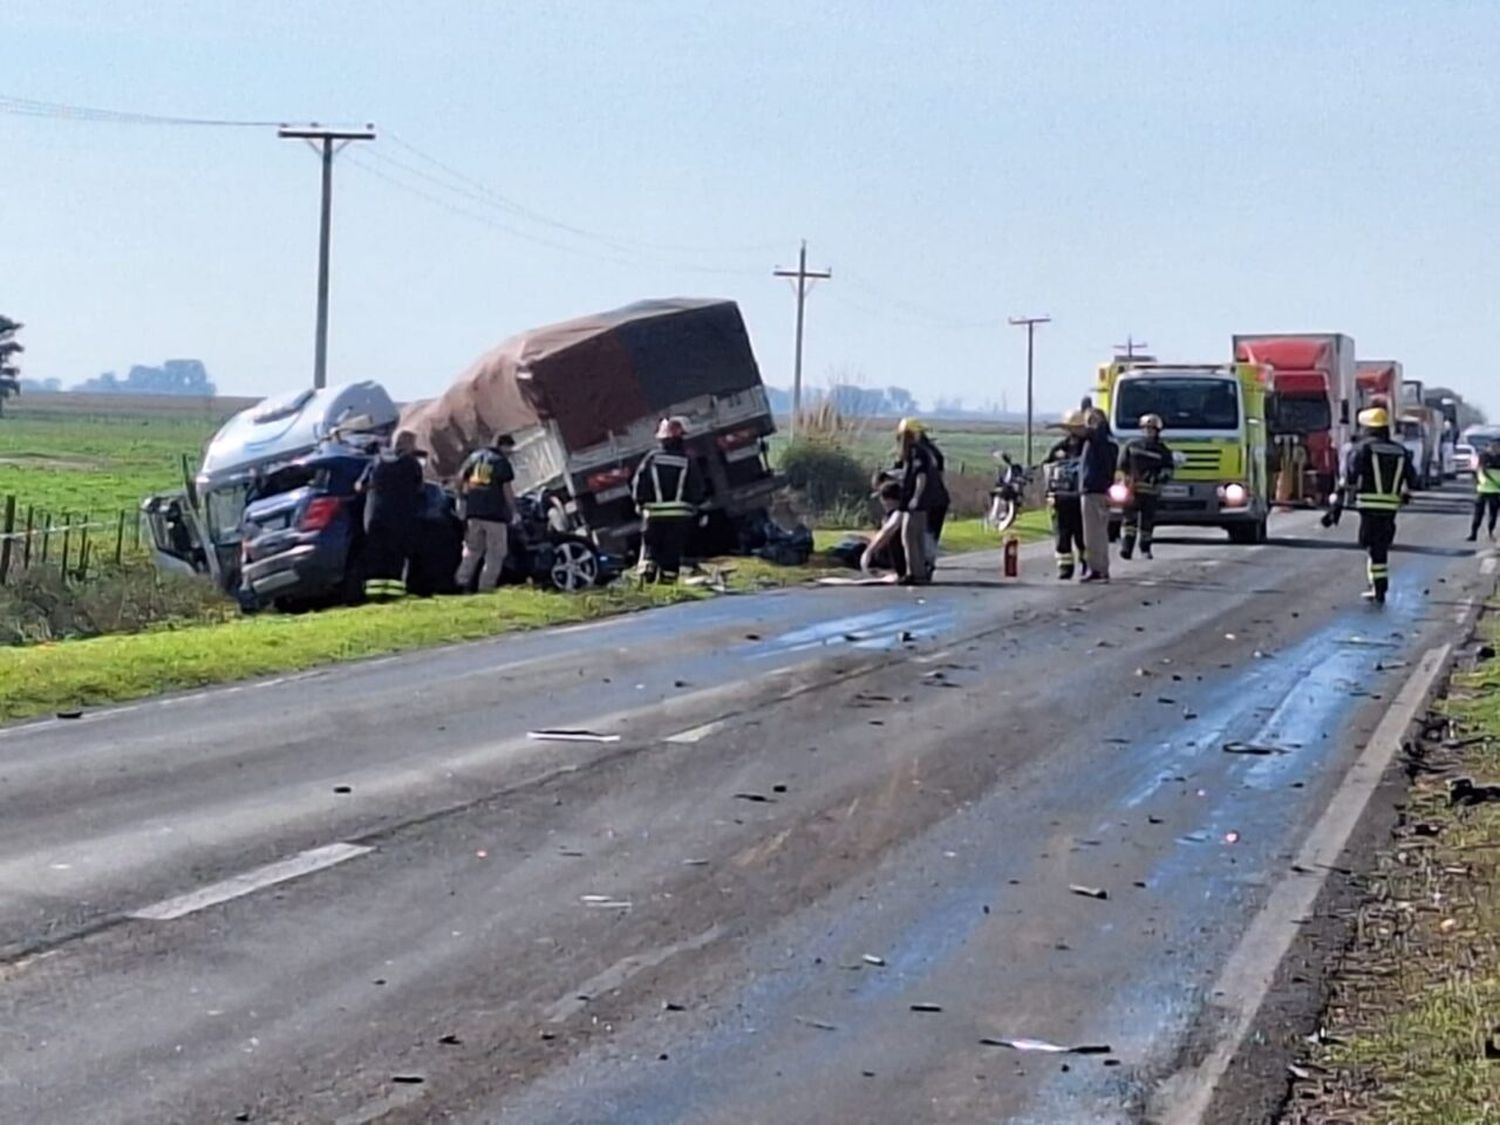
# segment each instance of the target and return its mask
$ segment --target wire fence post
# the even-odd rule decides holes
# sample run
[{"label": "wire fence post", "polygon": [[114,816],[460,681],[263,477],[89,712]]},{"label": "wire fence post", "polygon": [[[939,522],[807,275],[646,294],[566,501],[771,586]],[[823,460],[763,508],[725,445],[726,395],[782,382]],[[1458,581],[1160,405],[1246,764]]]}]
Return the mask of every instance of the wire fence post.
[{"label": "wire fence post", "polygon": [[72,524],[73,518],[71,514],[65,513],[63,517],[62,544],[62,555],[60,569],[62,575],[66,577],[70,558],[72,533]]},{"label": "wire fence post", "polygon": [[78,561],[78,567],[75,577],[76,582],[80,584],[86,581],[91,546],[89,533],[90,527],[87,516],[85,516],[80,539]]},{"label": "wire fence post", "polygon": [[118,568],[122,563],[123,557],[126,523],[126,512],[122,509],[118,514],[114,563]]},{"label": "wire fence post", "polygon": [[0,542],[0,586],[6,581],[9,571],[12,553],[12,537],[15,527],[16,499],[14,495],[9,495],[5,500],[3,521],[0,525],[0,535],[4,535]]},{"label": "wire fence post", "polygon": [[34,506],[28,505],[26,512],[24,539],[22,541],[22,553],[21,570],[29,570],[31,562],[32,542],[34,530],[34,517],[35,513]]},{"label": "wire fence post", "polygon": [[41,564],[45,565],[48,560],[51,539],[53,532],[53,516],[48,512],[45,516],[45,528],[42,534],[40,557]]},{"label": "wire fence post", "polygon": [[139,552],[142,544],[142,515],[138,510],[135,514],[133,537],[133,548]]}]

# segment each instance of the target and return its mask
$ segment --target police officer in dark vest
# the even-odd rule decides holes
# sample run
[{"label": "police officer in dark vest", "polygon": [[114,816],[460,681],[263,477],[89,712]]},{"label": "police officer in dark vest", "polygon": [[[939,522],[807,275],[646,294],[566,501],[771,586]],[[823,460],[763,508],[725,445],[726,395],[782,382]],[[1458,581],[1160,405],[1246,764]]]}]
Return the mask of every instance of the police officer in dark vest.
[{"label": "police officer in dark vest", "polygon": [[658,448],[647,453],[638,466],[632,486],[632,495],[643,520],[643,539],[638,574],[646,582],[676,583],[679,575],[682,557],[704,498],[701,476],[695,463],[685,448],[685,431],[680,419],[662,419],[657,434]]},{"label": "police officer in dark vest", "polygon": [[1357,420],[1363,431],[1362,438],[1349,451],[1344,474],[1345,492],[1351,494],[1360,518],[1359,545],[1367,550],[1369,588],[1363,596],[1377,604],[1385,604],[1389,587],[1389,551],[1395,539],[1397,515],[1401,507],[1409,501],[1414,472],[1411,454],[1405,447],[1391,439],[1389,413],[1384,407],[1373,407],[1360,412]]}]

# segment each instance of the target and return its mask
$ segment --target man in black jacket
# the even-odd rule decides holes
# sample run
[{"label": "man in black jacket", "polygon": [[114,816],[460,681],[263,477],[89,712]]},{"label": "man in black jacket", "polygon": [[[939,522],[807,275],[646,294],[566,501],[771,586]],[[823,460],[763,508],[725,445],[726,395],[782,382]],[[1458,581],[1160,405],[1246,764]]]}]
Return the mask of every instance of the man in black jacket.
[{"label": "man in black jacket", "polygon": [[467,593],[479,569],[478,591],[491,592],[497,587],[508,552],[509,527],[516,513],[512,483],[515,475],[508,454],[514,447],[514,440],[508,435],[500,435],[487,447],[471,453],[459,469],[458,478],[465,530],[463,553],[456,577],[459,590]]},{"label": "man in black jacket", "polygon": [[674,583],[678,580],[683,554],[704,498],[704,491],[698,467],[685,448],[685,430],[679,419],[661,420],[657,434],[658,448],[646,454],[639,465],[632,486],[632,495],[643,519],[642,550],[637,574],[646,582]]},{"label": "man in black jacket", "polygon": [[929,557],[928,533],[934,516],[946,515],[948,496],[942,476],[941,456],[930,442],[924,442],[925,428],[916,418],[902,418],[897,428],[899,446],[902,519],[902,546],[906,565],[898,581],[901,585],[921,585],[929,583],[936,559]]},{"label": "man in black jacket", "polygon": [[1080,463],[1080,486],[1084,544],[1087,569],[1082,581],[1097,583],[1109,581],[1110,560],[1108,535],[1110,519],[1110,504],[1109,491],[1115,479],[1119,456],[1119,445],[1114,441],[1106,415],[1097,408],[1087,414],[1087,430]]}]

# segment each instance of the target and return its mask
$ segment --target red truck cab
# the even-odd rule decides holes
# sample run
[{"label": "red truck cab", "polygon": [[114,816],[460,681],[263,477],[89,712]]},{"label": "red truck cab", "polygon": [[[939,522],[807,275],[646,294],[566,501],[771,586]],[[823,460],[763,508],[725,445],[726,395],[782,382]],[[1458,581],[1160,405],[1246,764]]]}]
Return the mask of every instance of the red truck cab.
[{"label": "red truck cab", "polygon": [[1339,334],[1236,335],[1233,340],[1236,361],[1269,365],[1273,371],[1267,400],[1268,442],[1279,470],[1281,460],[1291,455],[1303,461],[1299,495],[1312,502],[1320,502],[1332,492],[1339,473],[1339,458],[1348,422],[1349,400],[1353,393],[1354,348],[1352,338]]}]

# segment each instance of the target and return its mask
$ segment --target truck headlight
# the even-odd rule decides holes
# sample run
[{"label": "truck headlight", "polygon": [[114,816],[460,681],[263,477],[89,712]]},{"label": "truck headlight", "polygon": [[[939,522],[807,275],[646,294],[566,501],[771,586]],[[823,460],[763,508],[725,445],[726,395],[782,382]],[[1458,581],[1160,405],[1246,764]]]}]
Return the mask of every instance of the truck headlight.
[{"label": "truck headlight", "polygon": [[1238,483],[1230,483],[1222,488],[1222,498],[1225,505],[1229,507],[1241,507],[1245,505],[1248,499],[1248,494],[1244,486]]}]

